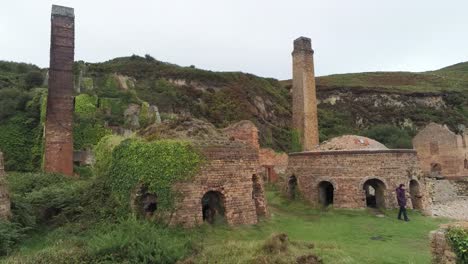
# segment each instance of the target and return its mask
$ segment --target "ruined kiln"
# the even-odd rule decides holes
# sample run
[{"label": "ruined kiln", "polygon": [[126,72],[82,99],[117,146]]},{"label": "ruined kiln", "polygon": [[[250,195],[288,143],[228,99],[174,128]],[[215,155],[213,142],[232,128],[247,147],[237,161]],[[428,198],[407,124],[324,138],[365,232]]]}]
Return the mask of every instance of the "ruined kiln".
[{"label": "ruined kiln", "polygon": [[[219,219],[224,219],[229,225],[252,224],[258,223],[259,217],[268,215],[263,183],[263,179],[259,174],[260,170],[258,141],[254,141],[258,136],[255,126],[249,121],[242,121],[223,131],[219,131],[211,124],[195,119],[190,119],[179,123],[180,125],[168,124],[171,120],[151,127],[142,132],[146,136],[155,133],[164,138],[179,138],[192,141],[193,145],[204,157],[205,161],[200,170],[190,181],[177,183],[175,187],[181,194],[181,198],[177,203],[170,223],[187,227],[195,226],[207,222],[212,223]],[[170,131],[165,131],[165,126],[170,127]]]},{"label": "ruined kiln", "polygon": [[393,208],[398,206],[395,196],[395,190],[401,183],[405,184],[411,196],[408,200],[409,206],[424,210],[428,204],[424,179],[419,166],[415,150],[389,149],[377,141],[364,137],[349,135],[336,138],[318,145],[318,129],[316,109],[316,91],[314,79],[313,52],[310,39],[302,37],[294,41],[293,62],[293,126],[305,152],[289,153],[289,160],[287,172],[287,189],[291,197],[295,197],[298,192],[304,199],[317,206],[327,206],[331,204],[338,208],[363,208],[367,207],[386,208]]}]

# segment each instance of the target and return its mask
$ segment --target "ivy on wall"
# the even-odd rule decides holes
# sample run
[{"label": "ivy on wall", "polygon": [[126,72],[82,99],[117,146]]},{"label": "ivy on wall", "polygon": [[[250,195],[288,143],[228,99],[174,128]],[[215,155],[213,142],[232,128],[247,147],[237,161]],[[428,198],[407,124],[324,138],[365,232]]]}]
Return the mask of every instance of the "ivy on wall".
[{"label": "ivy on wall", "polygon": [[81,94],[75,97],[75,114],[83,118],[90,118],[95,117],[97,108],[98,97],[86,94]]},{"label": "ivy on wall", "polygon": [[[137,185],[141,184],[147,187],[149,192],[157,195],[158,205],[158,210],[164,211],[173,208],[174,202],[178,195],[173,189],[173,185],[178,182],[186,180],[193,176],[198,170],[203,159],[190,143],[186,141],[166,140],[147,142],[140,139],[126,139],[112,151],[112,160],[107,174],[107,178],[112,189],[112,193],[116,195],[116,199],[125,206],[129,204],[130,195]],[[105,167],[106,165],[97,164],[95,165]]]},{"label": "ivy on wall", "polygon": [[107,135],[102,138],[95,147],[94,150],[95,159],[96,161],[93,167],[94,175],[100,177],[104,177],[108,175],[110,169],[112,158],[112,152],[116,146],[118,146],[124,139],[124,137],[113,135]]}]

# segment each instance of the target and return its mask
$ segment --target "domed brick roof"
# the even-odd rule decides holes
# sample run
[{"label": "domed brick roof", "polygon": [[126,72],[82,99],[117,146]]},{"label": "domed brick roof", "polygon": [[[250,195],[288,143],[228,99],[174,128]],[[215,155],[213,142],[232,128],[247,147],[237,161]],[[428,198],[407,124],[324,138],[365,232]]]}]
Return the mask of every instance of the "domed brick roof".
[{"label": "domed brick roof", "polygon": [[316,150],[387,150],[388,148],[384,145],[377,141],[369,138],[355,135],[343,135],[345,136],[336,137],[324,142],[317,146]]}]

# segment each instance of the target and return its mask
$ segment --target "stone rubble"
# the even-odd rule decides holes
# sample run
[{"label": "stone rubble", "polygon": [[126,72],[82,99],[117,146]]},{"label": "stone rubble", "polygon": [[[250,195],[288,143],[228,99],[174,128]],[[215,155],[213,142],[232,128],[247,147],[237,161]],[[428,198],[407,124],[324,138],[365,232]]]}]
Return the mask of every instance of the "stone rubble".
[{"label": "stone rubble", "polygon": [[468,197],[459,197],[458,199],[450,201],[438,203],[434,203],[433,205],[432,212],[433,216],[447,217],[459,220],[468,220]]}]

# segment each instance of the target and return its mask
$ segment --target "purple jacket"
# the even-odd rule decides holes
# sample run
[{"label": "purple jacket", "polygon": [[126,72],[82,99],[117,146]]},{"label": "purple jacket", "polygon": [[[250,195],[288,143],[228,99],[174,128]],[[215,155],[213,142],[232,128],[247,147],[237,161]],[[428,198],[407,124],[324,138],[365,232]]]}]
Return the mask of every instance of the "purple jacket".
[{"label": "purple jacket", "polygon": [[398,204],[400,206],[406,206],[406,199],[405,190],[399,187],[397,189],[396,187],[396,192]]}]

